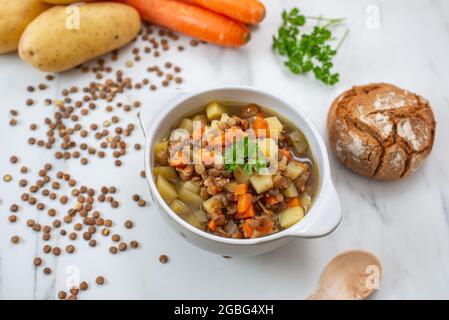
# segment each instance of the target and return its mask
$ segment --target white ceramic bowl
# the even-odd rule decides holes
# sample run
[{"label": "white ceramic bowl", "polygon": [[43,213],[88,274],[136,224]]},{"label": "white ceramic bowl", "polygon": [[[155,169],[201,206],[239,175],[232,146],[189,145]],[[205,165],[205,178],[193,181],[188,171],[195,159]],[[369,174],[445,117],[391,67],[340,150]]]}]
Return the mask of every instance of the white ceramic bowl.
[{"label": "white ceramic bowl", "polygon": [[[325,236],[332,232],[340,223],[342,216],[341,204],[332,182],[329,162],[326,147],[319,133],[311,121],[301,110],[285,100],[276,96],[254,88],[241,86],[226,86],[183,95],[170,102],[156,115],[152,114],[153,110],[143,108],[140,114],[141,125],[145,135],[145,169],[153,201],[160,207],[162,216],[177,233],[196,246],[211,252],[225,256],[248,256],[261,254],[270,251],[288,243],[295,238],[316,238]],[[319,179],[318,191],[312,207],[304,219],[290,228],[269,236],[253,239],[230,239],[216,236],[195,228],[172,211],[159,194],[152,173],[153,161],[153,145],[161,140],[178,121],[184,116],[200,110],[209,102],[213,100],[246,103],[254,103],[273,110],[288,119],[300,129],[306,136],[313,154],[318,165]]]}]

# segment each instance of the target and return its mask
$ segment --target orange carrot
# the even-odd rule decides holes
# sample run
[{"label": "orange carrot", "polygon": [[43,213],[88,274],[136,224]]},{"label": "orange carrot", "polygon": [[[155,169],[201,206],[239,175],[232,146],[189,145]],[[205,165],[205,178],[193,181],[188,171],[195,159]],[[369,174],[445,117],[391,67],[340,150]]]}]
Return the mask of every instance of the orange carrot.
[{"label": "orange carrot", "polygon": [[246,238],[251,238],[251,235],[252,237],[254,230],[251,228],[250,224],[252,219],[249,219],[245,221],[242,227],[245,239]]},{"label": "orange carrot", "polygon": [[256,24],[262,21],[265,16],[265,7],[260,1],[256,0],[181,0],[189,3],[198,5],[205,8],[210,10],[224,15],[239,21],[250,24]]},{"label": "orange carrot", "polygon": [[288,200],[287,204],[288,208],[299,207],[301,206],[301,200],[297,197],[293,198],[288,199]]},{"label": "orange carrot", "polygon": [[216,222],[212,219],[211,219],[208,225],[208,227],[211,231],[215,231],[217,227]]},{"label": "orange carrot", "polygon": [[178,151],[170,157],[169,162],[169,163],[171,167],[180,168],[180,169],[185,168],[187,164],[186,156],[182,151]]},{"label": "orange carrot", "polygon": [[279,152],[284,156],[290,161],[292,158],[292,153],[288,150],[284,148],[280,149],[279,148]]},{"label": "orange carrot", "polygon": [[237,212],[234,216],[234,218],[239,219],[244,219],[253,218],[255,215],[255,209],[253,204],[251,202],[248,208],[245,212],[241,213]]},{"label": "orange carrot", "polygon": [[269,196],[265,198],[265,203],[269,204],[270,205],[274,205],[279,203],[280,202],[277,198],[276,196]]},{"label": "orange carrot", "polygon": [[[258,116],[254,121],[253,126],[253,128],[255,132],[256,137],[263,136],[267,136],[268,134],[268,122],[263,118]],[[259,131],[261,130],[265,130],[265,132]]]},{"label": "orange carrot", "polygon": [[235,189],[234,192],[235,195],[238,196],[242,195],[246,193],[247,193],[248,189],[248,188],[247,184],[238,184]]},{"label": "orange carrot", "polygon": [[252,195],[249,193],[245,193],[241,195],[239,195],[238,200],[238,207],[237,212],[239,213],[243,213],[247,211],[249,207],[252,202]]},{"label": "orange carrot", "polygon": [[169,0],[117,0],[132,6],[137,9],[144,20],[166,27],[175,31],[184,33],[201,40],[219,45],[231,47],[239,47],[247,43],[250,38],[250,34],[249,30],[244,24],[196,6],[181,2]]},{"label": "orange carrot", "polygon": [[264,234],[268,234],[272,233],[273,226],[273,222],[271,221],[269,221],[264,224],[257,227],[256,230]]}]

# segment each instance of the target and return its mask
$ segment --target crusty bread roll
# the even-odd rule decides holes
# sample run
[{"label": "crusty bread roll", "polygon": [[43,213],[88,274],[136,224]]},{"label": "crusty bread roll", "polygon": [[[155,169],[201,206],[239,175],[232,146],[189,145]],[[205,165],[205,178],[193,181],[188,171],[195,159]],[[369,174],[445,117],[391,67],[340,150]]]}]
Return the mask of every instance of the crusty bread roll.
[{"label": "crusty bread roll", "polygon": [[419,168],[423,161],[431,152],[434,141],[436,124],[432,110],[426,99],[390,84],[379,83],[355,87],[343,93],[332,103],[328,116],[328,130],[330,146],[340,161],[355,172],[361,175],[379,180],[393,180],[400,179],[409,175]]}]

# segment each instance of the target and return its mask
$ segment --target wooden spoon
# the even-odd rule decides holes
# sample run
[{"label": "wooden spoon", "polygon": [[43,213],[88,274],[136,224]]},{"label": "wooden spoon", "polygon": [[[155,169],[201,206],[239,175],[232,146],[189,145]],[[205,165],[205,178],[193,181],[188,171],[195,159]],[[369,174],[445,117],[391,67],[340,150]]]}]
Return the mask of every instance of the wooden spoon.
[{"label": "wooden spoon", "polygon": [[306,299],[311,300],[361,300],[365,299],[376,289],[378,289],[380,280],[382,276],[382,269],[380,260],[372,252],[354,250],[344,252],[337,256],[329,262],[321,276],[318,289]]}]

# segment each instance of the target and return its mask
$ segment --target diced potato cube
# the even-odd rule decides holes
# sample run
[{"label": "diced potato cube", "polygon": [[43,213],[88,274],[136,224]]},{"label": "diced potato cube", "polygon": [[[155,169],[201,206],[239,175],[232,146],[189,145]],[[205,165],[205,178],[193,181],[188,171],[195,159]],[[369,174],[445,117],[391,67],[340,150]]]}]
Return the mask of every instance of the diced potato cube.
[{"label": "diced potato cube", "polygon": [[215,129],[214,130],[214,133],[220,133],[221,131],[220,125],[220,121],[218,120],[212,120],[211,124],[211,128]]},{"label": "diced potato cube", "polygon": [[217,194],[219,195],[216,195],[203,202],[203,207],[206,212],[211,213],[217,208],[221,208],[223,207],[223,203],[222,198],[223,200],[223,195],[221,194]]},{"label": "diced potato cube", "polygon": [[190,133],[188,134],[192,134],[193,130],[193,121],[191,119],[185,118],[183,119],[182,119],[178,127],[178,128],[187,130]]},{"label": "diced potato cube", "polygon": [[229,183],[224,187],[228,192],[233,193],[235,190],[237,186],[237,183],[236,182],[232,182],[230,183]]},{"label": "diced potato cube", "polygon": [[196,210],[187,217],[186,220],[187,222],[197,228],[202,229],[203,229],[206,223],[207,223],[207,219],[204,213],[200,210]]},{"label": "diced potato cube", "polygon": [[192,120],[193,120],[193,122],[197,121],[201,121],[204,125],[205,124],[207,123],[207,119],[206,115],[202,114],[200,114],[195,116],[194,116]]},{"label": "diced potato cube", "polygon": [[281,133],[283,129],[283,125],[282,124],[276,116],[272,116],[274,117],[269,117],[264,119],[267,121],[269,130],[272,131],[270,130],[278,131],[278,135],[279,134]]},{"label": "diced potato cube", "polygon": [[177,196],[176,187],[161,175],[159,175],[156,180],[156,185],[159,192],[162,197],[165,201],[169,203],[174,200]]},{"label": "diced potato cube", "polygon": [[296,180],[300,175],[308,169],[308,166],[305,164],[295,160],[293,160],[288,164],[284,173],[284,175],[292,180]]},{"label": "diced potato cube", "polygon": [[170,141],[184,141],[190,138],[190,134],[186,129],[178,128],[176,129],[174,129],[170,134]]},{"label": "diced potato cube", "polygon": [[291,140],[295,149],[298,153],[299,154],[301,154],[307,150],[309,146],[307,141],[303,134],[298,130],[295,131],[290,134],[290,136]]},{"label": "diced potato cube", "polygon": [[163,141],[156,144],[155,144],[154,148],[154,152],[155,154],[161,151],[166,152],[168,152],[168,141]]},{"label": "diced potato cube", "polygon": [[170,203],[170,207],[176,214],[181,215],[187,211],[188,209],[188,207],[181,201],[177,199],[175,199]]},{"label": "diced potato cube", "polygon": [[273,188],[273,183],[272,176],[270,175],[254,175],[250,177],[250,181],[253,187],[256,191],[259,195],[260,194],[269,190]]},{"label": "diced potato cube", "polygon": [[244,170],[240,167],[238,167],[234,172],[234,176],[237,182],[237,183],[242,184],[246,184],[249,182],[250,176],[246,174]]},{"label": "diced potato cube", "polygon": [[302,207],[294,207],[286,210],[281,213],[279,217],[280,221],[280,226],[284,229],[288,228],[294,225],[304,218],[304,211]]},{"label": "diced potato cube", "polygon": [[288,188],[283,191],[283,195],[286,197],[290,198],[299,196],[299,194],[295,185],[291,182]]},{"label": "diced potato cube", "polygon": [[172,181],[177,179],[177,175],[176,170],[171,167],[167,166],[163,166],[159,167],[154,167],[153,170],[153,175],[157,177],[158,176],[160,175],[164,177],[165,179],[170,180]]},{"label": "diced potato cube", "polygon": [[197,193],[192,192],[185,188],[182,188],[179,193],[179,199],[188,204],[195,206],[200,206],[203,201],[203,200],[200,195],[196,194]]},{"label": "diced potato cube", "polygon": [[306,212],[309,210],[312,204],[312,197],[308,194],[306,193],[302,195],[301,200],[301,201]]},{"label": "diced potato cube", "polygon": [[220,103],[216,102],[212,102],[211,104],[210,102],[206,108],[206,112],[208,120],[216,120],[221,118],[221,116],[225,111],[225,109]]},{"label": "diced potato cube", "polygon": [[182,184],[180,189],[185,189],[196,194],[199,193],[200,187],[196,184],[190,180],[188,180]]},{"label": "diced potato cube", "polygon": [[268,159],[272,159],[277,158],[278,154],[278,146],[274,140],[270,138],[264,138],[258,140],[258,145],[259,149],[264,156]]},{"label": "diced potato cube", "polygon": [[226,123],[230,118],[230,116],[226,113],[224,113],[221,115],[220,122]]}]

